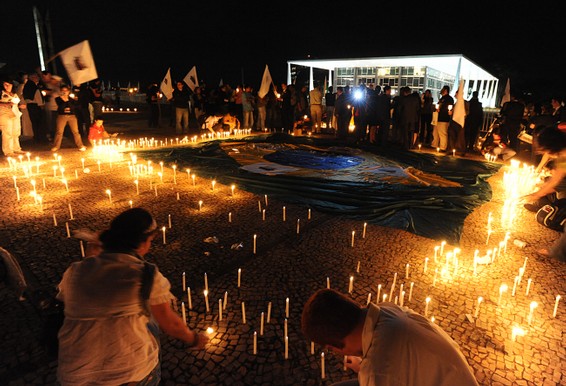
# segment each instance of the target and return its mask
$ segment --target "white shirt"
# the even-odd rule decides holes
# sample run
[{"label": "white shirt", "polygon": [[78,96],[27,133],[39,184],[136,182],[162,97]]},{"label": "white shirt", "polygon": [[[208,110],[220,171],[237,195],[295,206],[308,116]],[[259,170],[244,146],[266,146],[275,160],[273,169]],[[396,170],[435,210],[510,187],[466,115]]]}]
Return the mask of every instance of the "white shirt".
[{"label": "white shirt", "polygon": [[402,386],[479,386],[466,360],[455,342],[439,327],[420,315],[407,308],[402,308],[391,303],[383,303],[378,306],[370,304],[362,332],[362,345],[363,355],[358,378],[361,386]]},{"label": "white shirt", "polygon": [[[70,266],[66,271],[60,284],[57,298],[65,303],[65,320],[59,334],[58,378],[62,385],[117,385],[141,380],[151,372],[158,362],[159,345],[156,339],[147,329],[149,318],[146,314],[141,295],[141,277],[144,263],[135,256],[117,253],[108,253],[95,257],[87,258]],[[170,282],[156,269],[148,304],[155,305],[169,302],[174,298],[170,291]]]}]

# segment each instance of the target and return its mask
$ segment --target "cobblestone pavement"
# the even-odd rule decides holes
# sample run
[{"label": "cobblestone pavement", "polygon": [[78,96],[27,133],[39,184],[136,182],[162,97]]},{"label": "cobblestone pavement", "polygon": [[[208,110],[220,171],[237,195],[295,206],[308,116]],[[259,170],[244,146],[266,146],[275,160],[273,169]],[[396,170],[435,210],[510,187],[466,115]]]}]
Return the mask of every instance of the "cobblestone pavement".
[{"label": "cobblestone pavement", "polygon": [[[196,176],[195,186],[184,171],[176,171],[176,185],[171,165],[165,165],[163,183],[154,174],[151,188],[148,176],[140,178],[138,196],[126,161],[99,164],[89,149],[85,155],[71,148],[59,151],[70,191],[53,172],[56,160],[48,151],[32,152],[32,162],[37,155],[43,162],[35,179],[38,192],[43,198],[43,212],[30,195],[33,186],[20,170],[17,179],[21,200],[17,202],[13,174],[4,159],[0,166],[0,190],[2,198],[0,244],[18,258],[33,287],[53,292],[68,264],[80,258],[80,241],[67,237],[66,228],[103,229],[113,217],[129,206],[129,200],[150,210],[165,229],[166,244],[156,237],[150,257],[171,282],[173,293],[188,307],[187,293],[182,290],[182,273],[186,271],[186,283],[191,289],[192,310],[187,310],[187,323],[196,330],[214,329],[208,349],[200,352],[188,351],[179,342],[163,338],[163,385],[322,385],[356,376],[342,367],[343,358],[326,351],[326,379],[321,380],[321,346],[312,347],[300,333],[300,316],[303,304],[315,290],[327,286],[346,292],[353,276],[353,298],[364,305],[370,299],[400,296],[399,286],[405,286],[404,304],[423,314],[429,297],[428,314],[459,343],[481,385],[565,385],[565,346],[566,303],[561,299],[555,319],[552,315],[557,294],[565,295],[566,264],[538,256],[536,251],[559,237],[559,233],[540,226],[530,213],[519,206],[506,251],[498,253],[492,265],[479,265],[474,276],[472,260],[476,248],[482,256],[490,248],[498,247],[508,230],[498,225],[503,206],[503,178],[507,165],[489,180],[494,193],[493,200],[476,209],[465,221],[456,268],[453,263],[445,265],[445,255],[457,246],[444,245],[444,255],[435,263],[434,248],[441,243],[406,232],[318,212],[300,205],[283,202],[272,196],[254,195],[236,188],[233,197],[229,187],[217,184],[213,191],[210,180]],[[55,385],[56,362],[48,360],[39,343],[40,315],[29,301],[21,301],[2,283],[0,287],[1,316],[0,385]],[[205,273],[209,284],[210,312],[206,313],[203,293]],[[523,278],[511,296],[514,279],[527,259]],[[486,246],[488,213],[493,213],[493,231]],[[521,326],[525,334],[511,342],[512,327]],[[220,322],[218,300],[227,296],[228,302]],[[288,322],[288,359],[285,359],[284,319]],[[483,297],[476,322],[473,317],[479,295]],[[257,355],[252,355],[254,332],[258,332]],[[538,302],[529,326],[530,301]],[[509,285],[498,306],[500,284]],[[261,312],[266,318],[263,335],[259,335]],[[526,242],[524,249],[513,244],[514,239]],[[245,303],[246,323],[242,321],[242,303]],[[74,219],[70,219],[68,204],[72,205]],[[90,172],[83,172],[81,156]],[[286,319],[286,299],[289,299],[289,314]],[[238,288],[238,270],[241,269],[241,284]],[[258,206],[266,210],[264,221]],[[396,290],[390,292],[396,274]],[[218,242],[204,241],[215,235]],[[112,201],[104,191],[111,188]],[[242,242],[241,249],[230,248]],[[283,222],[283,205],[287,211]],[[352,231],[356,232],[352,246]]]}]

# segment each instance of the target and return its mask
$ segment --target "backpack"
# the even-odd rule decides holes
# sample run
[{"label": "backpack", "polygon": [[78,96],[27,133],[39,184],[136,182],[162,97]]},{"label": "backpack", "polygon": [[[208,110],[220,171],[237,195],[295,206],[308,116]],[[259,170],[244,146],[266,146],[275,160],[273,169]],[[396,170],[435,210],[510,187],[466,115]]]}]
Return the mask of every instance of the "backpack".
[{"label": "backpack", "polygon": [[564,229],[564,225],[566,222],[566,198],[562,198],[564,199],[559,199],[549,204],[545,205],[537,211],[536,216],[537,222],[551,229],[562,232]]}]

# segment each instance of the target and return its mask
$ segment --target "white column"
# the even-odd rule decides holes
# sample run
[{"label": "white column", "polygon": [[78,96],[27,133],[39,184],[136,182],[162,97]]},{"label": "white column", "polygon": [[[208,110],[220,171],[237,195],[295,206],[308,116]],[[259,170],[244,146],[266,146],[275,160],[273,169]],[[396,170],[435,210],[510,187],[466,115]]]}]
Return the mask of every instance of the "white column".
[{"label": "white column", "polygon": [[328,70],[328,85],[329,87],[333,85],[333,83],[332,70]]},{"label": "white column", "polygon": [[287,83],[288,85],[291,84],[291,66],[290,62],[287,62]]},{"label": "white column", "polygon": [[309,67],[309,90],[313,90],[314,89],[313,72],[313,66]]},{"label": "white column", "polygon": [[466,100],[470,99],[470,94],[468,90],[469,86],[469,80],[470,79],[466,78],[464,84],[464,99]]},{"label": "white column", "polygon": [[496,80],[494,83],[493,91],[491,96],[488,102],[488,106],[493,107],[495,107],[496,103],[496,99],[498,86],[499,80]]}]

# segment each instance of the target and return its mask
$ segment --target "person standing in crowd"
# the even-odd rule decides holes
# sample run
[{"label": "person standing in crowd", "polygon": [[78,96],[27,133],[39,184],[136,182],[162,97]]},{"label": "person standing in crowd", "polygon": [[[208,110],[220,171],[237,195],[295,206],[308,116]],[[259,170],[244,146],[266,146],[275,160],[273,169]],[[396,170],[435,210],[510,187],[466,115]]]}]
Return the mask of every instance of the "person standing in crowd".
[{"label": "person standing in crowd", "polygon": [[28,82],[29,78],[28,74],[24,72],[19,72],[19,83],[16,88],[16,93],[20,99],[19,108],[22,114],[21,119],[21,136],[29,138],[33,138],[33,130],[31,120],[29,116],[29,113],[23,92],[26,83]]},{"label": "person standing in crowd", "polygon": [[102,115],[103,111],[102,112],[103,104],[103,88],[102,83],[100,79],[95,79],[90,86],[92,96],[93,116],[98,116]]},{"label": "person standing in crowd", "polygon": [[565,110],[563,104],[562,106],[563,101],[561,97],[556,96],[551,99],[552,111],[552,115],[556,123],[557,122],[563,122],[565,119]]},{"label": "person standing in crowd", "polygon": [[191,103],[196,121],[199,122],[200,117],[205,113],[204,108],[206,104],[205,97],[202,91],[203,89],[200,87],[195,87],[194,93],[191,96]]},{"label": "person standing in crowd", "polygon": [[40,74],[41,78],[42,90],[44,92],[45,98],[44,96],[45,103],[43,107],[44,120],[49,138],[54,138],[55,136],[57,113],[58,108],[55,100],[60,94],[60,90],[62,78],[60,76],[54,75],[47,71],[42,71]]},{"label": "person standing in crowd", "polygon": [[256,129],[259,131],[264,131],[266,128],[267,105],[268,101],[268,97],[269,93],[268,93],[261,97],[256,92],[256,98],[255,96],[257,111],[257,118]]},{"label": "person standing in crowd", "polygon": [[21,130],[20,118],[22,114],[18,107],[20,100],[18,96],[13,90],[13,84],[10,80],[6,79],[2,81],[2,84],[0,102],[0,127],[2,142],[2,151],[6,157],[12,157],[16,154],[24,153],[21,148],[19,138]]},{"label": "person standing in crowd", "polygon": [[312,130],[316,133],[320,133],[322,128],[322,98],[323,96],[318,82],[314,87],[309,93],[310,114],[311,118]]},{"label": "person standing in crowd", "polygon": [[291,84],[285,87],[282,96],[282,119],[283,127],[287,132],[291,132],[293,130],[295,109],[297,104],[297,97],[296,92],[295,85]]},{"label": "person standing in crowd", "polygon": [[399,99],[398,130],[398,140],[401,147],[406,150],[410,149],[414,147],[418,137],[418,132],[420,113],[420,99],[418,94],[412,94],[410,87],[406,86],[401,88],[401,95]]},{"label": "person standing in crowd", "polygon": [[381,87],[379,86],[371,87],[374,85],[370,85],[367,91],[366,110],[366,119],[369,129],[369,137],[368,139],[371,144],[376,144],[377,138],[377,133],[379,122],[377,115],[378,104]]},{"label": "person standing in crowd", "polygon": [[348,95],[344,91],[343,87],[338,87],[336,93],[335,108],[335,112],[337,123],[337,131],[336,135],[338,140],[345,141],[347,140],[348,132],[349,125],[351,117],[351,110],[349,104]]},{"label": "person standing in crowd", "polygon": [[294,117],[294,122],[304,119],[304,116],[308,116],[310,114],[309,110],[308,97],[308,87],[304,84],[297,93],[297,100],[296,109]]},{"label": "person standing in crowd", "polygon": [[421,103],[420,126],[420,142],[425,145],[430,145],[432,141],[432,137],[433,129],[432,125],[433,113],[435,109],[431,90],[426,90],[422,96]]},{"label": "person standing in crowd", "polygon": [[175,130],[177,134],[188,133],[189,129],[189,109],[190,93],[181,80],[176,83],[176,87],[172,94],[173,104],[175,111]]},{"label": "person standing in crowd", "polygon": [[333,92],[333,86],[329,86],[324,98],[325,102],[326,119],[325,121],[327,129],[336,129],[336,121],[334,113],[336,95]]},{"label": "person standing in crowd", "polygon": [[48,143],[47,134],[44,123],[42,108],[44,104],[44,100],[39,85],[39,75],[36,72],[30,73],[28,81],[25,84],[22,92],[25,99],[26,105],[32,125],[34,140],[35,144],[41,144]]},{"label": "person standing in crowd", "polygon": [[343,385],[376,385],[463,386],[479,386],[461,350],[451,337],[435,323],[407,308],[388,302],[376,304],[370,303],[367,308],[363,308],[344,294],[330,289],[323,289],[314,293],[305,304],[302,314],[302,330],[307,339],[346,357],[345,365],[357,373],[357,380],[341,383]]},{"label": "person standing in crowd", "polygon": [[389,136],[391,124],[391,88],[389,85],[385,85],[382,93],[378,95],[376,106],[376,116],[378,125],[377,126],[376,144],[379,146],[387,146],[389,140]]},{"label": "person standing in crowd", "polygon": [[255,104],[255,99],[252,93],[252,89],[250,85],[246,85],[242,94],[241,95],[241,105],[244,119],[243,124],[243,129],[252,129],[254,125],[254,119],[253,115]]},{"label": "person standing in crowd", "polygon": [[133,208],[123,212],[113,219],[109,228],[98,236],[99,246],[89,242],[86,259],[72,264],[65,272],[59,285],[57,298],[64,303],[65,320],[59,334],[58,379],[62,386],[90,383],[100,385],[158,385],[161,379],[159,328],[167,334],[184,342],[192,349],[204,349],[209,337],[189,329],[184,321],[171,309],[171,302],[175,299],[170,290],[171,285],[155,265],[146,262],[143,257],[148,253],[153,239],[159,231],[151,214],[142,208]]},{"label": "person standing in crowd", "polygon": [[500,113],[503,118],[501,136],[503,141],[509,144],[510,147],[517,152],[519,152],[519,144],[518,135],[521,130],[521,123],[522,123],[525,110],[525,105],[517,99],[516,93],[511,92],[510,101],[504,103]]},{"label": "person standing in crowd", "polygon": [[81,84],[73,86],[73,94],[77,97],[76,113],[78,124],[80,134],[82,138],[86,138],[88,136],[91,123],[89,106],[92,98],[92,94],[90,89],[86,83]]},{"label": "person standing in crowd", "polygon": [[449,94],[450,90],[450,86],[443,86],[440,92],[441,97],[438,103],[438,119],[433,131],[433,135],[432,148],[439,148],[441,152],[446,152],[448,144],[448,129],[452,114],[452,109],[454,105],[454,99]]},{"label": "person standing in crowd", "polygon": [[469,110],[465,122],[465,126],[466,148],[469,151],[474,151],[474,148],[479,131],[483,123],[483,111],[482,102],[479,101],[478,96],[478,91],[474,91],[472,94],[472,98],[468,101]]},{"label": "person standing in crowd", "polygon": [[282,127],[281,118],[281,105],[280,96],[277,89],[277,85],[273,85],[267,95],[266,116],[266,124],[268,128],[277,129]]},{"label": "person standing in crowd", "polygon": [[159,128],[159,88],[157,83],[152,83],[149,87],[146,96],[146,100],[149,106],[149,111],[148,128]]},{"label": "person standing in crowd", "polygon": [[353,89],[353,98],[351,98],[351,103],[354,108],[354,119],[355,129],[354,133],[356,142],[361,143],[367,139],[367,88],[364,83],[360,83],[357,88]]},{"label": "person standing in crowd", "polygon": [[55,100],[58,107],[57,112],[56,128],[55,137],[51,151],[56,153],[60,148],[65,128],[68,124],[74,139],[75,144],[80,151],[84,151],[87,149],[83,144],[78,128],[78,123],[76,115],[75,117],[76,107],[76,101],[70,98],[70,90],[68,86],[62,86],[60,90],[60,95]]}]

